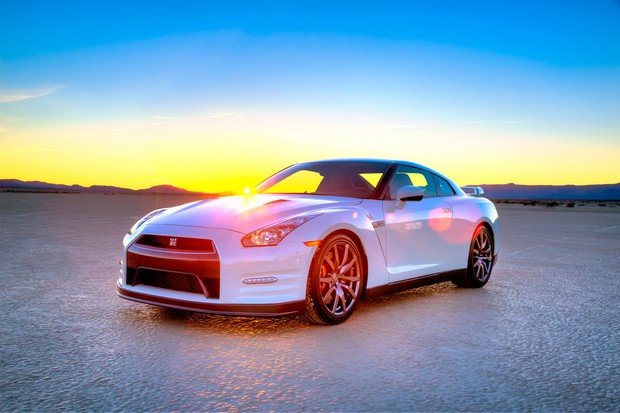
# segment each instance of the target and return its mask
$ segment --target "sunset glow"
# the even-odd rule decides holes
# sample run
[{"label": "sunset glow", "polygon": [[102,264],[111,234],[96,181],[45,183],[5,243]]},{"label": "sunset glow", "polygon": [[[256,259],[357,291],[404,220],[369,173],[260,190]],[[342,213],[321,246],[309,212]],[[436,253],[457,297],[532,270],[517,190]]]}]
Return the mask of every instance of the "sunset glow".
[{"label": "sunset glow", "polygon": [[[536,5],[539,14],[531,16],[529,5],[520,3],[509,10],[487,7],[472,9],[456,2],[449,7],[412,5],[408,2],[368,3],[314,3],[267,7],[249,2],[234,8],[199,2],[174,10],[164,7],[129,8],[112,31],[106,25],[123,7],[110,5],[97,11],[100,19],[90,22],[88,5],[69,2],[72,8],[43,3],[33,11],[25,5],[3,3],[0,8],[0,177],[82,185],[110,185],[138,189],[164,184],[205,192],[238,191],[253,187],[265,177],[293,163],[326,158],[353,157],[407,159],[440,170],[462,185],[507,183],[534,184],[591,184],[620,182],[620,41],[620,8],[617,2],[596,1],[580,4]],[[43,18],[56,21],[50,34]],[[509,16],[500,26],[496,22],[498,16]],[[555,6],[566,12],[557,16]]]}]

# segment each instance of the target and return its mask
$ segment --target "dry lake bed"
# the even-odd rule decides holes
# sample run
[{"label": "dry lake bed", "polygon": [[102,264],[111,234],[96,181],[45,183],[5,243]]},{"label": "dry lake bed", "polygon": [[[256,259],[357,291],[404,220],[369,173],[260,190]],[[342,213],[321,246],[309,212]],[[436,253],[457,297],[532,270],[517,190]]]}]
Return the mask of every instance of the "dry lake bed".
[{"label": "dry lake bed", "polygon": [[477,411],[620,411],[620,207],[589,205],[572,208],[498,204],[503,223],[501,256],[487,287],[477,290],[461,289],[445,283],[363,302],[352,318],[342,325],[327,327],[307,324],[297,318],[235,318],[169,310],[122,300],[115,293],[122,237],[134,221],[153,208],[190,201],[188,197],[121,195],[0,193],[0,411]]}]

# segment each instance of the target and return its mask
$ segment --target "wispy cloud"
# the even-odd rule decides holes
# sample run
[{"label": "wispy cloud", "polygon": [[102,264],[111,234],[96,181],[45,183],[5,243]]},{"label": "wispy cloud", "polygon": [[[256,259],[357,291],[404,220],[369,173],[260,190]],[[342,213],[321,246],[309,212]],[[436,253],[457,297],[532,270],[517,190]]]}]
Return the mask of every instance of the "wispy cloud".
[{"label": "wispy cloud", "polygon": [[[80,133],[73,135],[65,136],[55,139],[68,139],[72,138],[93,136],[114,133],[150,128],[169,124],[173,122],[176,122],[176,118],[160,117],[153,117],[154,119],[161,120],[158,122],[142,123],[131,125],[121,126],[116,128],[112,128],[89,131],[89,132]],[[163,118],[167,120],[161,119]]]},{"label": "wispy cloud", "polygon": [[35,142],[31,144],[14,150],[4,151],[0,151],[0,157],[13,156],[22,153],[47,152],[54,152],[55,150],[49,146],[44,142]]},{"label": "wispy cloud", "polygon": [[179,118],[167,116],[152,116],[153,119],[169,121],[174,121],[179,120]]},{"label": "wispy cloud", "polygon": [[415,128],[421,125],[414,123],[392,124],[374,124],[356,125],[347,129],[356,130],[393,130],[410,129]]},{"label": "wispy cloud", "polygon": [[245,115],[242,114],[228,113],[218,113],[214,114],[211,114],[204,117],[205,119],[210,120],[222,120],[223,125],[224,124],[228,124],[235,121],[236,120],[241,118]]},{"label": "wispy cloud", "polygon": [[204,118],[209,119],[228,118],[235,116],[233,113],[219,113],[215,114],[208,115]]},{"label": "wispy cloud", "polygon": [[0,90],[0,103],[10,103],[19,102],[32,99],[40,98],[51,94],[57,90],[62,86],[57,84],[56,86],[50,87],[43,89],[31,90],[27,91],[21,90]]}]

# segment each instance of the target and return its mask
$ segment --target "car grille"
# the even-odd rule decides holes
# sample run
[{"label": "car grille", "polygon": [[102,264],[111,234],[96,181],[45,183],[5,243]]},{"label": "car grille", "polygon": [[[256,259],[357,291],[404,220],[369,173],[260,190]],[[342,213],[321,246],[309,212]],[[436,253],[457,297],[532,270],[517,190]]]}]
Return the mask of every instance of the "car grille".
[{"label": "car grille", "polygon": [[156,235],[146,235],[142,235],[136,242],[136,244],[151,247],[175,250],[192,251],[197,251],[205,253],[215,253],[215,248],[212,240],[206,239],[175,237]]},{"label": "car grille", "polygon": [[202,294],[208,298],[220,298],[220,259],[213,241],[206,239],[188,238],[154,235],[143,235],[127,249],[127,260],[126,283],[133,286],[140,285],[146,285],[171,290]]}]

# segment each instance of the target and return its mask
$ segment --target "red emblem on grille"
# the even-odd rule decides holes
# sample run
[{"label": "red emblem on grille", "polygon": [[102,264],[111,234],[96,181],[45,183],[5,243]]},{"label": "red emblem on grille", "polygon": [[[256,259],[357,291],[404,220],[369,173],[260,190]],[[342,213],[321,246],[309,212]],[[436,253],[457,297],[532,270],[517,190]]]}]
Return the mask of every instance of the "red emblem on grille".
[{"label": "red emblem on grille", "polygon": [[177,238],[169,238],[169,246],[172,247],[176,247],[177,245]]}]

